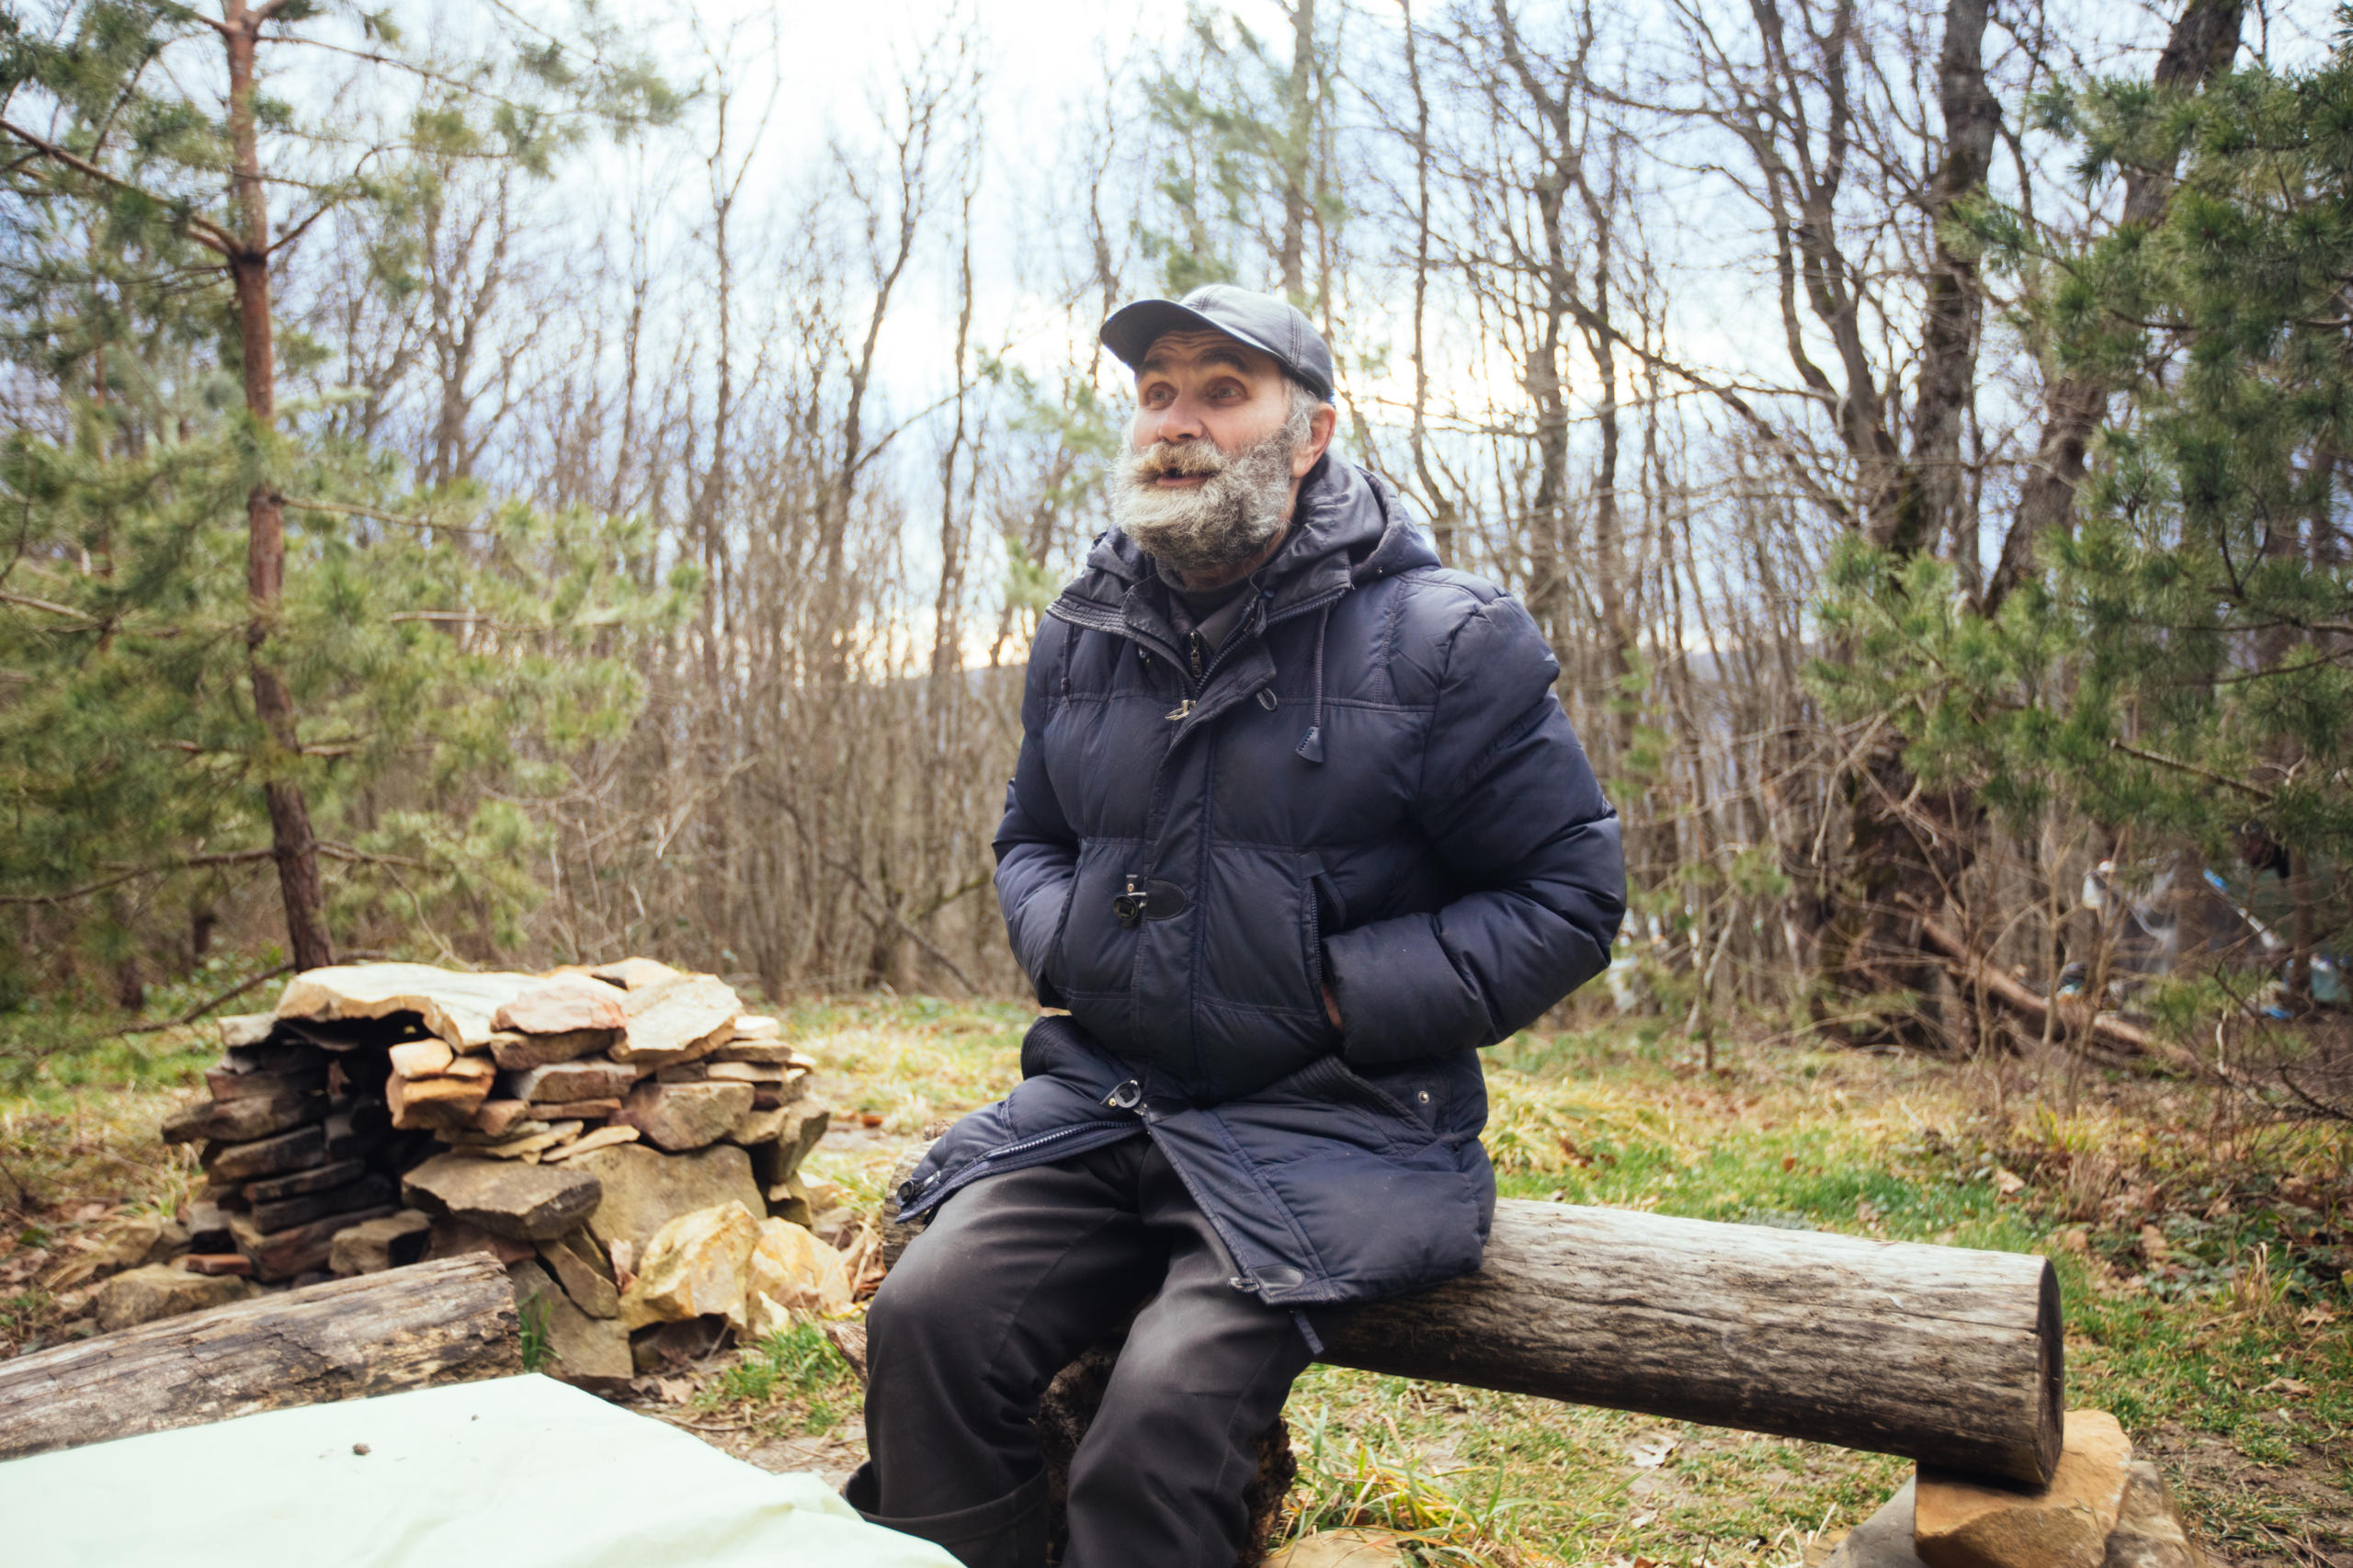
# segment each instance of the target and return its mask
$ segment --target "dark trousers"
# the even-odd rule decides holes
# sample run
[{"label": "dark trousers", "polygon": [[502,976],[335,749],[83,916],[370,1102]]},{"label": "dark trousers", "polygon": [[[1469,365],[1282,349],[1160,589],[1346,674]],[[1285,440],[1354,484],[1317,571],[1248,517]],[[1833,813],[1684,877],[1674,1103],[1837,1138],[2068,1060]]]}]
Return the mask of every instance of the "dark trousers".
[{"label": "dark trousers", "polygon": [[886,1278],[868,1313],[870,1465],[852,1480],[850,1498],[878,1522],[939,1542],[972,1568],[1036,1568],[1044,1531],[1044,1476],[1033,1416],[1047,1382],[1075,1357],[1136,1314],[1096,1418],[1076,1451],[1069,1482],[1067,1568],[1224,1568],[1237,1560],[1247,1521],[1243,1495],[1256,1469],[1256,1438],[1272,1424],[1311,1353],[1293,1315],[1232,1289],[1233,1263],[1174,1170],[1147,1137],[1138,1136],[1068,1161],[987,1178],[951,1198]]}]

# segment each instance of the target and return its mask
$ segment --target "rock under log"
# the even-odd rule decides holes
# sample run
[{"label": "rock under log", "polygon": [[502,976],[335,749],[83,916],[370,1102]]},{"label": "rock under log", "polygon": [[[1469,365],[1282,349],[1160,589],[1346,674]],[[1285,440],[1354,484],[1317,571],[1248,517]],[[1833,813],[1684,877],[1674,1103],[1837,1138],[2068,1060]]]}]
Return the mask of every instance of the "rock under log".
[{"label": "rock under log", "polygon": [[218,1421],[266,1410],[387,1393],[424,1385],[510,1375],[522,1371],[517,1318],[508,1275],[495,1259],[477,1253],[245,1301],[0,1362],[0,1460],[143,1433]]}]

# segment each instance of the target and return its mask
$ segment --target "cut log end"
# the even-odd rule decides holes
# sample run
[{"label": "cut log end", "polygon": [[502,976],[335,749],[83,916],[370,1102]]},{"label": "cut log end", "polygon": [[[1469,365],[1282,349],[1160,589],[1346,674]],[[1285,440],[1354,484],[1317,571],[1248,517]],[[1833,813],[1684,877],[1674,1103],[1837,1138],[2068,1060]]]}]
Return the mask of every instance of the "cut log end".
[{"label": "cut log end", "polygon": [[2043,1258],[2040,1274],[2036,1326],[2039,1355],[2038,1376],[2040,1401],[2030,1472],[2021,1469],[2008,1472],[2023,1481],[2030,1473],[2036,1485],[2047,1483],[2055,1473],[2062,1453],[2064,1437],[2064,1336],[2061,1288],[2053,1264]]}]

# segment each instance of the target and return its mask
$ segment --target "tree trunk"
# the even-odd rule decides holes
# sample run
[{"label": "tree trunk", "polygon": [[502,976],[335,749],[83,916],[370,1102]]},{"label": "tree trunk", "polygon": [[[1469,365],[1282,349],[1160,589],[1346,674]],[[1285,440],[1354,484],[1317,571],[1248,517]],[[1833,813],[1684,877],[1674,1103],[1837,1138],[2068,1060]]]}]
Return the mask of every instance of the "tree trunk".
[{"label": "tree trunk", "polygon": [[[256,713],[267,735],[264,787],[291,958],[300,970],[333,964],[333,944],[326,926],[315,839],[301,787],[289,777],[272,777],[291,768],[301,751],[291,696],[264,652],[282,599],[285,551],[282,499],[265,477],[248,491],[248,664]],[[269,277],[269,222],[260,165],[255,108],[256,38],[265,17],[230,0],[224,35],[230,74],[229,126],[233,157],[232,180],[239,218],[236,248],[229,257],[241,345],[244,395],[248,415],[264,431],[275,426],[274,331]]]},{"label": "tree trunk", "polygon": [[1957,203],[1984,185],[2000,119],[2000,108],[1986,85],[1982,51],[1988,13],[1987,0],[1953,0],[1947,12],[1947,29],[1938,66],[1939,97],[1946,140],[1929,199],[1939,219],[1933,236],[1934,256],[1926,282],[1920,380],[1915,399],[1913,452],[1915,496],[1909,517],[1899,520],[1895,543],[1899,550],[1934,549],[1947,540],[1972,597],[1982,591],[1976,524],[1962,453],[1962,435],[1972,408],[1982,299],[1975,253],[1954,244],[1946,222]]},{"label": "tree trunk", "polygon": [[1938,992],[1943,968],[1922,951],[1920,922],[1945,908],[1959,892],[1962,877],[1974,862],[1983,812],[1970,790],[1922,790],[1908,765],[1904,738],[1891,731],[1858,763],[1847,780],[1851,819],[1843,879],[1820,942],[1820,962],[1830,989],[1813,997],[1813,1017],[1826,1037],[1852,1046],[1896,1044],[1938,1051],[1956,1043],[1944,1019]]},{"label": "tree trunk", "polygon": [[1309,188],[1315,105],[1313,93],[1315,0],[1294,0],[1290,11],[1293,28],[1293,49],[1286,94],[1286,130],[1281,162],[1283,217],[1279,261],[1286,298],[1302,311],[1312,303],[1304,283],[1304,244],[1311,202]]},{"label": "tree trunk", "polygon": [[[1822,950],[1830,994],[1813,996],[1815,1018],[1832,1038],[1852,1044],[1896,1043],[1938,1050],[1956,1043],[1940,1013],[1941,968],[1920,951],[1918,922],[1950,903],[1975,856],[1982,812],[1969,791],[1921,792],[1909,767],[1904,737],[1889,727],[1847,778],[1851,825],[1844,865],[1846,882]],[[1941,539],[1968,533],[1964,562],[1975,561],[1974,520],[1964,503],[1969,489],[1961,468],[1961,437],[1972,400],[1981,291],[1975,259],[1948,244],[1943,230],[1959,202],[1984,186],[2000,112],[1986,86],[1982,54],[1987,17],[1985,0],[1949,0],[1938,74],[1944,137],[1927,208],[1937,232],[1935,258],[1925,282],[1923,339],[1912,452],[1889,487],[1889,502],[1872,509],[1867,531],[1872,540],[1903,558],[1937,548]]]},{"label": "tree trunk", "polygon": [[488,1255],[472,1254],[258,1298],[100,1336],[0,1363],[0,1460],[110,1439],[219,1421],[272,1409],[371,1396],[426,1385],[512,1375],[522,1371],[517,1315],[506,1269]]}]

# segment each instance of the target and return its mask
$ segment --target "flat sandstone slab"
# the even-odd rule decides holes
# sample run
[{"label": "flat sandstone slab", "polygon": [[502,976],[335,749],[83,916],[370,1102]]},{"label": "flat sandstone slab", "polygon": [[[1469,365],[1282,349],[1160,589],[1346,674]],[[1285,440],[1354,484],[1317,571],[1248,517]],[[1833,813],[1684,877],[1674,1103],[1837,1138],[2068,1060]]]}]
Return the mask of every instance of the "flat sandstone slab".
[{"label": "flat sandstone slab", "polygon": [[2104,1568],[2109,1536],[2118,1524],[2131,1475],[2131,1446],[2116,1419],[2103,1411],[2067,1411],[2063,1452],[2051,1483],[2039,1493],[1982,1485],[1961,1476],[1923,1469],[1915,1488],[1914,1548],[1930,1568]]},{"label": "flat sandstone slab", "polygon": [[509,1075],[508,1091],[512,1097],[529,1102],[561,1102],[623,1097],[646,1072],[643,1066],[593,1058],[540,1065]]},{"label": "flat sandstone slab", "polygon": [[749,1085],[720,1083],[639,1084],[611,1119],[615,1124],[636,1127],[652,1144],[675,1153],[704,1147],[719,1141],[753,1108],[753,1089]]},{"label": "flat sandstone slab", "polygon": [[495,1010],[493,1021],[498,1031],[540,1035],[562,1035],[585,1031],[620,1029],[625,1025],[621,988],[580,975],[561,975],[528,989]]},{"label": "flat sandstone slab", "polygon": [[729,1043],[742,1006],[733,989],[712,975],[683,975],[628,992],[624,1004],[627,1020],[621,1040],[610,1051],[615,1061],[665,1066],[695,1060]]},{"label": "flat sandstone slab", "polygon": [[419,1013],[426,1029],[460,1052],[485,1050],[494,1030],[491,1022],[499,1008],[542,983],[537,976],[509,972],[464,973],[419,964],[375,963],[333,966],[303,971],[290,982],[275,1010],[277,1017],[321,1022],[379,1018],[404,1012]]},{"label": "flat sandstone slab", "polygon": [[437,1155],[407,1173],[403,1183],[404,1198],[412,1207],[468,1222],[499,1236],[534,1242],[562,1235],[598,1209],[603,1190],[595,1174],[577,1168],[520,1164],[459,1153]]},{"label": "flat sandstone slab", "polygon": [[208,1151],[203,1164],[208,1174],[215,1182],[234,1183],[286,1173],[324,1164],[328,1154],[328,1137],[320,1126],[313,1125],[255,1142],[222,1145]]},{"label": "flat sandstone slab", "polygon": [[616,1028],[543,1034],[502,1031],[492,1036],[488,1048],[498,1068],[517,1072],[606,1051],[620,1036]]}]

